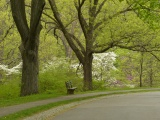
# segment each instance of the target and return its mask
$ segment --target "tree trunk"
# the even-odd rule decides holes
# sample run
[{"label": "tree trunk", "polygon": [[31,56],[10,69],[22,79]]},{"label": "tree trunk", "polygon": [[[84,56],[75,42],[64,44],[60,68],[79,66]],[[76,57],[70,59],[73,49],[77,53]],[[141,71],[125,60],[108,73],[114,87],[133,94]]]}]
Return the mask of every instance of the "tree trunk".
[{"label": "tree trunk", "polygon": [[149,73],[150,86],[151,88],[153,85],[153,71],[152,60],[151,58],[149,65],[150,70]]},{"label": "tree trunk", "polygon": [[[31,13],[30,22],[27,21],[25,9],[25,0],[11,0],[11,9],[13,18],[17,27],[18,31],[20,34],[22,41],[22,43],[20,47],[20,50],[22,57],[23,64],[22,71],[21,91],[20,95],[23,96],[34,94],[38,93],[38,76],[39,72],[38,57],[39,36],[41,29],[40,21],[45,2],[44,0],[31,0]],[[30,25],[27,24],[30,23]]]},{"label": "tree trunk", "polygon": [[89,56],[88,54],[85,58],[85,61],[83,65],[84,79],[84,88],[85,92],[87,90],[92,90],[93,89],[92,86],[92,66],[93,56],[91,53]]},{"label": "tree trunk", "polygon": [[151,67],[150,72],[150,87],[154,86],[153,85],[153,71]]},{"label": "tree trunk", "polygon": [[22,56],[23,65],[22,70],[21,91],[20,96],[24,96],[33,94],[37,94],[38,92],[38,82],[39,66],[38,52],[39,44],[39,38],[40,32],[42,28],[41,24],[39,24],[37,28],[35,36],[31,36],[27,41],[28,42],[24,44],[22,43],[20,47],[20,51]]},{"label": "tree trunk", "polygon": [[[21,94],[19,95],[24,96],[38,93],[38,60],[37,56],[38,54],[37,52],[36,55],[35,54],[33,59],[33,55],[28,54],[29,51],[27,49],[25,53],[23,53],[22,61],[23,60],[22,76],[21,89]],[[33,61],[31,60],[34,59]]]},{"label": "tree trunk", "polygon": [[70,46],[69,46],[65,37],[62,33],[60,37],[61,38],[63,45],[65,49],[65,54],[67,58],[72,58],[73,52]]},{"label": "tree trunk", "polygon": [[140,87],[144,86],[142,84],[143,72],[143,58],[144,54],[145,53],[141,52],[141,56],[140,65]]},{"label": "tree trunk", "polygon": [[[21,45],[20,50],[22,57],[23,64],[22,71],[21,91],[20,95],[23,96],[34,94],[37,94],[38,92],[38,80],[39,68],[38,53],[39,39],[37,36],[36,42],[37,40],[36,44],[33,44],[29,41],[27,42],[29,42],[25,47],[22,46],[24,45]],[[31,45],[32,44],[32,48],[30,47]],[[24,47],[25,49],[23,49]]]}]

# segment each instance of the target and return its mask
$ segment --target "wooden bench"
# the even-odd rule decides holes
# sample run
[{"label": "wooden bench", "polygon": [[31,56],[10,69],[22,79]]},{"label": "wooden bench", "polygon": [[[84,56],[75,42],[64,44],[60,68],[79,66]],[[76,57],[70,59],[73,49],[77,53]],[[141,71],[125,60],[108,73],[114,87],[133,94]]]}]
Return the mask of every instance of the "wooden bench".
[{"label": "wooden bench", "polygon": [[72,82],[71,81],[67,81],[65,82],[67,90],[67,94],[74,94],[74,92],[77,87],[73,87],[72,84]]}]

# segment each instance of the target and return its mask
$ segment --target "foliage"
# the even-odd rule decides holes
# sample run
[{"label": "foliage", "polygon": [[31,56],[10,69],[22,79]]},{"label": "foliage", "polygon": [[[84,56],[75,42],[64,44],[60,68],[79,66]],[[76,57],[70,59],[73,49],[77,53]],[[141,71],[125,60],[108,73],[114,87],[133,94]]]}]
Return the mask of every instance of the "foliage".
[{"label": "foliage", "polygon": [[[114,47],[114,50],[118,48],[123,48],[138,51],[142,51],[147,52],[144,56],[143,82],[145,86],[150,86],[150,82],[151,72],[153,75],[153,86],[159,86],[159,62],[150,54],[153,54],[160,58],[159,53],[160,44],[159,19],[159,0],[120,0],[112,1],[108,0],[100,12],[95,21],[91,20],[95,17],[90,17],[89,10],[90,4],[93,8],[93,3],[91,4],[87,0],[82,7],[81,11],[85,19],[87,24],[93,24],[95,26],[101,23],[101,26],[93,30],[94,41],[92,53],[102,51],[108,48]],[[40,63],[40,79],[39,83],[40,93],[54,93],[59,92],[64,94],[66,91],[64,82],[68,80],[72,80],[73,84],[78,87],[77,91],[83,91],[82,89],[83,83],[80,75],[75,75],[77,68],[79,65],[77,61],[71,61],[68,59],[64,58],[65,54],[65,47],[64,41],[57,40],[56,37],[61,38],[65,36],[60,31],[59,27],[55,21],[55,18],[51,16],[52,12],[49,8],[49,3],[47,3],[41,20],[43,28],[40,37],[39,57]],[[1,0],[0,5],[0,27],[1,25],[0,34],[0,67],[8,71],[0,70],[0,86],[1,88],[0,97],[17,97],[20,87],[20,81],[19,74],[9,74],[17,68],[13,67],[17,65],[21,62],[21,56],[18,47],[20,44],[20,37],[13,22],[9,5],[6,0]],[[99,59],[107,53],[101,54],[94,54],[93,65],[93,89],[102,89],[105,87],[124,85],[126,86],[139,85],[139,78],[140,64],[139,62],[141,58],[140,53],[126,50],[119,49],[115,51],[117,60],[113,63],[114,60],[109,62],[106,57]],[[69,34],[74,34],[86,51],[88,47],[78,19],[78,12],[75,6],[74,0],[62,0],[60,1],[56,1],[58,10],[60,14],[60,17],[65,27]],[[30,2],[26,0],[27,4],[26,9],[27,20],[30,20]],[[72,40],[80,51],[83,52],[76,39],[72,38]],[[96,8],[100,7],[102,0],[100,0]],[[116,70],[110,70],[113,66],[113,64],[116,68]],[[14,92],[8,89],[10,88],[16,89]],[[97,55],[97,63],[95,60],[95,55]],[[150,27],[156,28],[153,31]],[[107,83],[103,83],[106,79]],[[94,65],[96,63],[99,67]],[[53,36],[57,34],[59,36]],[[104,80],[102,81],[96,81],[98,80]]]},{"label": "foliage", "polygon": [[10,68],[14,66],[20,62],[20,54],[18,52],[18,48],[17,46],[19,45],[20,41],[19,42],[20,37],[19,37],[14,24],[13,21],[11,14],[10,8],[9,6],[9,2],[5,0],[6,1],[1,1],[0,6],[0,16],[1,14],[0,18],[1,22],[0,23],[1,28],[0,31],[0,60],[1,64],[8,64]]},{"label": "foliage", "polygon": [[54,60],[47,65],[45,65],[45,68],[47,68],[43,70],[40,75],[40,84],[39,82],[40,90],[41,92],[54,93],[66,93],[66,89],[65,82],[70,80],[71,81],[73,82],[73,85],[78,87],[77,91],[81,90],[81,86],[79,85],[81,80],[82,79],[78,78],[73,70],[69,69],[70,67],[69,61],[68,63],[67,60],[63,59],[64,58],[60,58],[56,59],[56,57]]},{"label": "foliage", "polygon": [[159,28],[160,26],[160,14],[159,7],[160,9],[160,4],[159,0],[119,0],[122,1],[127,1],[127,2],[132,8],[138,16],[139,17],[144,20],[144,21],[150,25],[150,27],[155,28]]},{"label": "foliage", "polygon": [[10,98],[15,98],[19,96],[20,90],[20,76],[15,74],[16,75],[11,75],[4,78],[2,80],[0,83],[0,99],[4,99],[5,97],[5,99],[9,98],[12,99]]},{"label": "foliage", "polygon": [[[139,86],[140,74],[140,62],[142,58],[141,53],[139,52],[124,50],[119,50],[121,49],[115,51],[115,53],[119,55],[117,58],[117,62],[116,66],[118,74],[116,75],[116,79],[119,79],[121,81],[131,85]],[[157,61],[157,59],[149,53],[144,53],[143,60],[143,69],[142,74],[143,74],[142,78],[143,86],[151,86],[151,87],[155,86],[159,86],[160,82],[159,81],[159,61]],[[152,79],[152,84],[151,82]]]}]

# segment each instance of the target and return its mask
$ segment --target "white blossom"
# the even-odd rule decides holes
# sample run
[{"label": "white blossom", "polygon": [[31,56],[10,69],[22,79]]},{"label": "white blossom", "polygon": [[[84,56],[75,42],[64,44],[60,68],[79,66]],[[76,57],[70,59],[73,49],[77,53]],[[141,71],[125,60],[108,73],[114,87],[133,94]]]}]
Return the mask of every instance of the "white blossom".
[{"label": "white blossom", "polygon": [[131,88],[135,88],[135,85],[127,84],[125,84],[125,86]]},{"label": "white blossom", "polygon": [[67,59],[62,57],[62,58],[53,57],[51,61],[49,61],[43,65],[42,72],[44,72],[50,69],[57,69],[58,67],[62,67],[63,68],[67,67],[68,63],[69,64]]},{"label": "white blossom", "polygon": [[15,73],[19,73],[19,69],[22,68],[22,62],[19,63],[19,64],[11,68],[7,68],[9,67],[6,65],[4,65],[0,64],[0,70],[2,70],[6,72],[6,75],[10,75]]},{"label": "white blossom", "polygon": [[94,54],[93,63],[93,77],[96,77],[97,80],[107,80],[111,79],[110,74],[110,70],[116,70],[116,66],[115,68],[114,63],[116,59],[116,55],[117,56],[114,52],[107,52],[109,53],[104,53]]}]

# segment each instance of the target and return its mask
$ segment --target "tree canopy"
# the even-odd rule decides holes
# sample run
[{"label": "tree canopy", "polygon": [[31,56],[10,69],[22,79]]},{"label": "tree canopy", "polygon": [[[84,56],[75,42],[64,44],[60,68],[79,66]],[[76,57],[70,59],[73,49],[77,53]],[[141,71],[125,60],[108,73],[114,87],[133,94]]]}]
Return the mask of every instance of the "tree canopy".
[{"label": "tree canopy", "polygon": [[[136,75],[139,76],[133,80],[140,82],[137,79],[144,81],[143,76],[150,79],[154,79],[152,71],[157,71],[155,65],[149,64],[147,59],[156,61],[154,58],[160,61],[158,53],[160,49],[159,30],[159,11],[160,5],[159,0],[114,0],[63,0],[59,1],[55,0],[50,0],[46,1],[42,0],[11,0],[9,1],[1,1],[0,6],[2,11],[0,11],[1,15],[0,17],[1,21],[0,38],[0,65],[6,70],[10,70],[20,64],[22,59],[23,66],[22,69],[21,96],[26,95],[34,94],[38,93],[38,80],[39,68],[44,69],[43,65],[45,65],[56,58],[67,57],[71,59],[69,60],[76,59],[82,65],[83,73],[83,86],[84,90],[92,90],[93,86],[93,81],[92,76],[94,76],[94,71],[95,67],[91,64],[95,62],[96,54],[100,59],[101,53],[108,54],[105,52],[117,52],[118,63],[115,64],[119,65],[120,72],[114,71],[113,73],[101,69],[101,72],[107,76],[115,74],[122,74],[122,78],[117,76],[120,80],[126,78],[131,78]],[[146,66],[151,66],[152,69],[145,70]],[[136,69],[140,73],[141,77],[136,73]],[[130,60],[134,62],[134,64],[130,64]],[[124,57],[125,62],[121,62]],[[145,72],[146,72],[150,75],[146,76]],[[20,49],[20,53],[18,50],[18,45]],[[131,56],[125,53],[127,51]],[[138,58],[135,61],[134,56]],[[124,65],[129,63],[128,67]],[[133,59],[129,58],[133,55]],[[131,53],[127,50],[133,51]],[[109,79],[106,76],[105,79]],[[108,66],[104,68],[107,69]],[[8,6],[11,5],[11,8]]]}]

